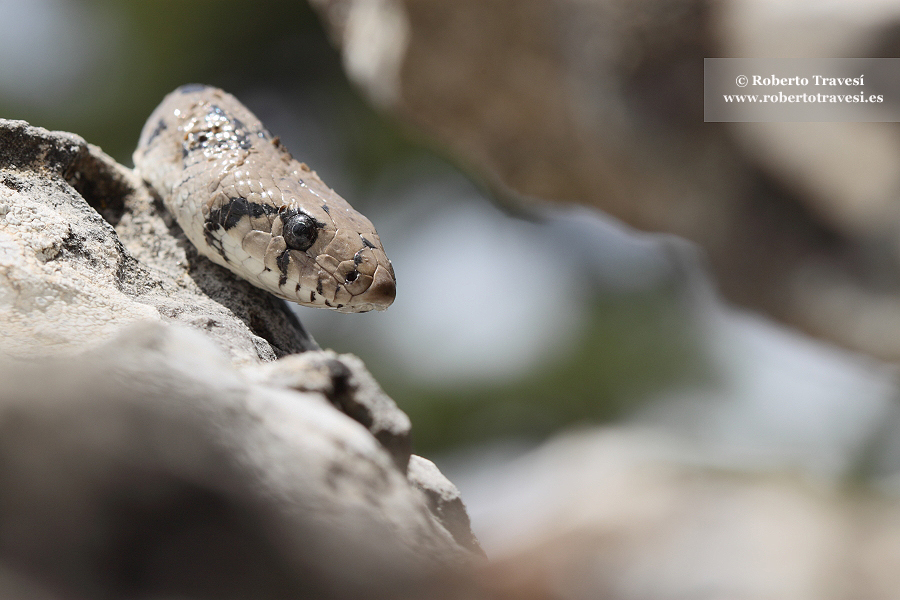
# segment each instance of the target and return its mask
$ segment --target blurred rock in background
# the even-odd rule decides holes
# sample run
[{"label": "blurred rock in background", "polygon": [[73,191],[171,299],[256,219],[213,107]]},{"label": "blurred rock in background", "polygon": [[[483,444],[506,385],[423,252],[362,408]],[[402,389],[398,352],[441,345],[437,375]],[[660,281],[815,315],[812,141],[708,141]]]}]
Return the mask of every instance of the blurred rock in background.
[{"label": "blurred rock in background", "polygon": [[484,508],[482,537],[493,560],[484,575],[485,586],[496,598],[637,599],[732,598],[753,599],[894,598],[900,582],[900,525],[896,502],[865,494],[853,494],[796,473],[738,470],[657,431],[632,429],[583,430],[563,436],[506,466],[486,497],[472,500]]},{"label": "blurred rock in background", "polygon": [[707,253],[717,282],[728,299],[849,347],[893,360],[900,356],[900,280],[897,276],[900,177],[895,167],[900,157],[900,134],[894,125],[873,123],[726,124],[702,122],[703,57],[719,56],[889,57],[898,48],[896,25],[900,10],[890,2],[837,3],[675,0],[526,0],[445,2],[441,0],[314,0],[343,48],[348,74],[378,103],[409,124],[434,137],[490,183],[530,198],[592,205],[642,230],[674,232],[700,244]]}]

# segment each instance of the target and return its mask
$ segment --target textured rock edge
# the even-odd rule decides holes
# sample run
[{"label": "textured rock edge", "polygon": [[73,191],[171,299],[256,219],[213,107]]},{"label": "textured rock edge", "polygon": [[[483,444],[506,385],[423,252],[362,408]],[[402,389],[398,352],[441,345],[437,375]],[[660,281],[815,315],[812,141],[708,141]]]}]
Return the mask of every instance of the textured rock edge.
[{"label": "textured rock edge", "polygon": [[[381,390],[357,357],[318,351],[318,346],[283,303],[198,256],[152,194],[132,172],[74,134],[48,131],[20,121],[0,120],[0,186],[41,203],[48,183],[62,195],[61,203],[74,205],[92,233],[79,239],[102,238],[114,248],[115,260],[105,266],[116,290],[158,312],[160,321],[186,325],[200,332],[230,354],[231,361],[251,383],[318,395],[367,428],[418,494],[437,524],[470,556],[483,555],[472,532],[458,492],[431,463],[415,456],[410,461],[409,420]],[[90,245],[75,248],[53,248],[61,260],[90,262]],[[99,343],[88,330],[82,333],[85,348],[70,345],[60,352],[46,352],[64,356],[96,348]],[[0,197],[0,219],[13,209]],[[244,348],[235,350],[235,338]],[[279,356],[288,358],[272,363]]]}]

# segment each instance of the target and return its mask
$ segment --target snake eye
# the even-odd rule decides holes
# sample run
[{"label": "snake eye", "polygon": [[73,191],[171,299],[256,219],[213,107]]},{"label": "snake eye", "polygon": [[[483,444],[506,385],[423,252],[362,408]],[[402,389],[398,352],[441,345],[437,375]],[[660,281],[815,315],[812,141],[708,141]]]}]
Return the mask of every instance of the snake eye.
[{"label": "snake eye", "polygon": [[300,251],[305,251],[314,244],[318,234],[317,223],[315,219],[310,216],[303,213],[297,213],[288,218],[283,227],[283,236],[286,244],[289,248]]}]

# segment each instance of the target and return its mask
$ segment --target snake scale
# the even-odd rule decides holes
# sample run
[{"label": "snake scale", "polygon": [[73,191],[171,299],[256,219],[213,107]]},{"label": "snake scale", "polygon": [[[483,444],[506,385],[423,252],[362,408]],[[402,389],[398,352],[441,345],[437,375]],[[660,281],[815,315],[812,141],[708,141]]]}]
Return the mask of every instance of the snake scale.
[{"label": "snake scale", "polygon": [[186,235],[200,253],[258,287],[301,305],[323,307],[343,312],[362,312],[386,309],[395,298],[395,273],[372,223],[324,183],[313,170],[293,158],[286,148],[233,96],[217,88],[190,83],[167,95],[145,123],[134,157],[135,168],[143,179],[157,192]]}]

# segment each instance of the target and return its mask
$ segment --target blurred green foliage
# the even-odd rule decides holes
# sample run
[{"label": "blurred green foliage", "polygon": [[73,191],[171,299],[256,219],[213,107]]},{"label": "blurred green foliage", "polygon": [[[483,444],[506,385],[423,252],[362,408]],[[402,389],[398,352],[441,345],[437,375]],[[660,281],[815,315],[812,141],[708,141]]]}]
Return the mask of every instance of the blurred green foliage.
[{"label": "blurred green foliage", "polygon": [[415,451],[425,454],[496,439],[511,438],[530,443],[538,442],[563,428],[578,424],[596,424],[620,418],[664,390],[691,385],[712,376],[702,356],[701,342],[694,324],[688,318],[677,286],[664,286],[647,292],[598,296],[577,343],[562,356],[549,360],[539,370],[511,383],[475,386],[462,384],[452,390],[415,388],[393,379],[387,373],[380,379],[414,423],[413,435]]}]

